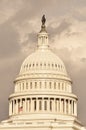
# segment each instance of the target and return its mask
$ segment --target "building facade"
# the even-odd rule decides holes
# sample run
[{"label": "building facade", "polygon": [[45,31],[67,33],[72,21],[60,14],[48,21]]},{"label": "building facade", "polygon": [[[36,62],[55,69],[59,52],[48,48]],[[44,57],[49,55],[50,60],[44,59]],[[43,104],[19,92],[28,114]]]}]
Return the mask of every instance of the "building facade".
[{"label": "building facade", "polygon": [[68,75],[64,64],[62,60],[50,49],[48,41],[48,34],[46,30],[45,22],[46,20],[44,15],[42,18],[42,23],[41,30],[38,34],[38,42],[36,50],[25,59],[21,66],[21,68],[18,77],[15,79],[14,84],[14,93],[9,96],[9,119],[5,120],[0,123],[0,130],[83,130],[85,129],[79,121],[78,122],[77,115],[77,96],[73,94],[72,89],[72,82]]}]

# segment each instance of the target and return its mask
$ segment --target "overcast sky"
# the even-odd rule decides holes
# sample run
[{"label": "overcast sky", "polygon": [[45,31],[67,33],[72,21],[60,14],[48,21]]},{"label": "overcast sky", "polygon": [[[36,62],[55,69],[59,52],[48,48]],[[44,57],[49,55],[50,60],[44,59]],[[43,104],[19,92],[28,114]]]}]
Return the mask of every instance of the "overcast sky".
[{"label": "overcast sky", "polygon": [[33,51],[36,46],[37,42],[37,34],[40,30],[41,22],[41,18],[43,14],[45,14],[47,19],[47,20],[46,24],[49,35],[49,42],[51,47],[58,55],[64,62],[68,72],[70,76],[73,81],[73,91],[78,97],[78,117],[81,122],[85,125],[86,125],[86,0],[45,0],[47,1],[41,0],[0,0],[0,120],[7,119],[8,117],[8,100],[9,94],[13,93],[13,91],[14,87],[13,82],[19,73],[20,67],[24,59]]}]

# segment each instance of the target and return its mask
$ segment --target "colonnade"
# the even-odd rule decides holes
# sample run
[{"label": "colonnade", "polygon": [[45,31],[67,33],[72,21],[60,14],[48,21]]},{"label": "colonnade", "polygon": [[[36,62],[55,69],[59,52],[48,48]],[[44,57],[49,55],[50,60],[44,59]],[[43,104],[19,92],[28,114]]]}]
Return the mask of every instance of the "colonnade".
[{"label": "colonnade", "polygon": [[66,82],[51,81],[50,80],[44,81],[39,80],[35,81],[31,80],[33,81],[24,81],[16,83],[15,88],[15,92],[20,92],[30,90],[28,91],[33,90],[33,91],[36,90],[41,90],[39,89],[46,90],[61,91],[64,92],[71,92],[72,90],[71,91],[71,87],[70,83]]},{"label": "colonnade", "polygon": [[36,113],[43,112],[47,112],[47,113],[49,112],[63,114],[72,115],[77,116],[77,104],[76,100],[61,98],[47,98],[49,97],[42,98],[40,97],[36,98],[32,97],[34,98],[27,98],[15,99],[11,99],[9,102],[9,113],[10,117],[12,115],[20,114],[31,113],[38,112]]}]

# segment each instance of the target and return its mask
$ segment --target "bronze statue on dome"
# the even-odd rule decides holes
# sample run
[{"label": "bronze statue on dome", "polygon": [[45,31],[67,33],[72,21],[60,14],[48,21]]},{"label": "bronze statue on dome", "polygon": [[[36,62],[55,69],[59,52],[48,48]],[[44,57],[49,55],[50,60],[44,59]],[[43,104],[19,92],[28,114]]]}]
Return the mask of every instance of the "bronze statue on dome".
[{"label": "bronze statue on dome", "polygon": [[42,25],[45,25],[46,19],[44,14],[42,17],[42,21],[41,19],[42,22]]}]

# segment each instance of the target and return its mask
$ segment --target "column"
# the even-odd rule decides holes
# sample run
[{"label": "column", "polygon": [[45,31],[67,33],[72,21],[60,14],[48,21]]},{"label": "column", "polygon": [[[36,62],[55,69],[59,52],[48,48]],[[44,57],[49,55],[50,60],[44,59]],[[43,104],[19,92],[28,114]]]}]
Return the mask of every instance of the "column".
[{"label": "column", "polygon": [[55,98],[55,112],[57,112],[57,100]]},{"label": "column", "polygon": [[9,115],[12,115],[12,102],[13,101],[9,100]]},{"label": "column", "polygon": [[65,109],[64,111],[65,107],[64,109],[64,104],[65,100],[63,98],[63,115],[64,113]]},{"label": "column", "polygon": [[22,101],[23,107],[23,113],[25,113],[25,99],[23,97]]},{"label": "column", "polygon": [[11,114],[11,101],[9,99],[9,117]]},{"label": "column", "polygon": [[20,103],[19,112],[22,113],[23,109],[22,103],[22,99],[20,99]]},{"label": "column", "polygon": [[63,113],[64,107],[63,109],[64,105],[64,99],[61,99],[61,113]]},{"label": "column", "polygon": [[36,110],[38,113],[39,109],[39,101],[37,97],[36,99]]},{"label": "column", "polygon": [[64,99],[64,112],[66,115],[66,99]]},{"label": "column", "polygon": [[44,108],[44,98],[42,98],[42,111],[43,113],[45,109]]},{"label": "column", "polygon": [[16,99],[16,114],[18,114],[18,99]]},{"label": "column", "polygon": [[30,113],[31,109],[31,99],[29,99],[31,98],[27,99],[27,113],[29,111]]},{"label": "column", "polygon": [[77,104],[75,100],[74,103],[74,115],[77,116]]},{"label": "column", "polygon": [[58,109],[58,113],[60,113],[60,99],[59,97],[57,104],[58,108],[57,106]]},{"label": "column", "polygon": [[70,100],[68,100],[68,114],[70,114]]},{"label": "column", "polygon": [[25,99],[25,108],[26,110],[24,111],[28,112],[29,110],[29,106],[28,108],[29,104],[29,100],[27,99]]},{"label": "column", "polygon": [[73,116],[73,100],[71,100],[71,113]]},{"label": "column", "polygon": [[55,112],[55,99],[53,99],[52,102],[53,102],[52,107],[53,108],[53,112]]},{"label": "column", "polygon": [[25,100],[24,103],[24,113],[26,113],[26,99],[23,100]]},{"label": "column", "polygon": [[61,99],[60,97],[59,102],[60,108],[59,106],[60,110],[60,113],[62,113],[62,106]]},{"label": "column", "polygon": [[31,97],[31,112],[34,112],[34,101]]},{"label": "column", "polygon": [[14,100],[14,114],[16,114],[16,100]]},{"label": "column", "polygon": [[50,109],[50,100],[49,102],[50,99],[48,97],[47,104],[47,110],[49,113]]},{"label": "column", "polygon": [[56,100],[57,104],[57,113],[59,113],[59,100],[58,99]]},{"label": "column", "polygon": [[13,100],[13,114],[15,114],[15,100]]}]

